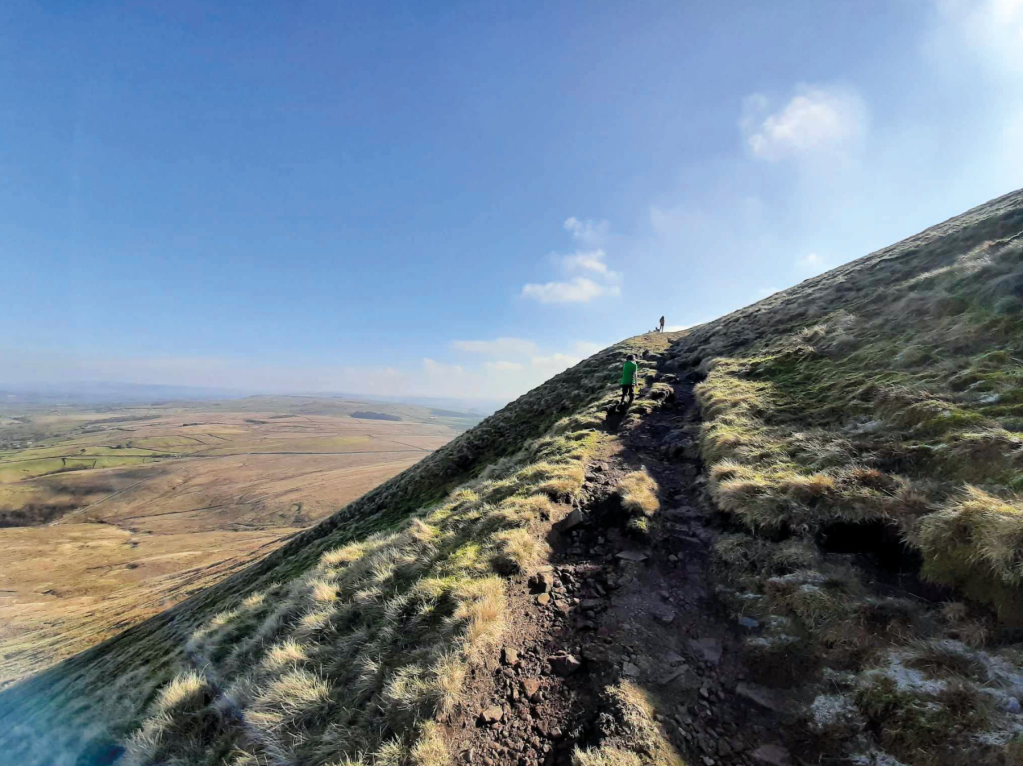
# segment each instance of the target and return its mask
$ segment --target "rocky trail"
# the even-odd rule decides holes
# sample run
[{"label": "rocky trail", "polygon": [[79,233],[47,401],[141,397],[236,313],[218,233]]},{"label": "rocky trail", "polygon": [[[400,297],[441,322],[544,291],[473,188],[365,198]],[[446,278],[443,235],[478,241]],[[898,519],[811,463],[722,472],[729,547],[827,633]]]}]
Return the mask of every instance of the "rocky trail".
[{"label": "rocky trail", "polygon": [[[755,620],[730,618],[714,601],[710,550],[716,538],[715,514],[705,493],[697,446],[699,419],[690,382],[661,371],[655,379],[671,387],[666,403],[636,422],[625,413],[609,413],[605,429],[614,436],[588,465],[583,497],[574,510],[554,526],[549,539],[553,553],[550,565],[531,577],[512,578],[509,589],[511,624],[501,653],[467,680],[468,696],[461,709],[446,722],[452,749],[463,763],[480,765],[567,766],[576,747],[591,748],[624,732],[604,692],[609,685],[629,680],[653,701],[655,724],[689,765],[788,766],[796,763],[783,742],[780,718],[785,704],[770,690],[752,682],[738,649],[743,634],[758,628]],[[658,485],[660,506],[647,536],[627,533],[618,484],[623,476],[644,467]]]}]

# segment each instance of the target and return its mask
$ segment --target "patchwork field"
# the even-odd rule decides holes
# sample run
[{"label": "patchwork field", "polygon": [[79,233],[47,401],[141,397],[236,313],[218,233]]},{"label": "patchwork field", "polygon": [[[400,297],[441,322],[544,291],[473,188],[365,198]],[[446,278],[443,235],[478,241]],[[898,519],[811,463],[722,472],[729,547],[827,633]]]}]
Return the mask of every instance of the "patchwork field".
[{"label": "patchwork field", "polygon": [[254,397],[237,401],[80,409],[9,404],[0,414],[0,547],[5,551],[0,576],[0,687],[48,666],[162,610],[260,556],[412,464],[476,422],[474,416],[410,406],[303,397]]}]

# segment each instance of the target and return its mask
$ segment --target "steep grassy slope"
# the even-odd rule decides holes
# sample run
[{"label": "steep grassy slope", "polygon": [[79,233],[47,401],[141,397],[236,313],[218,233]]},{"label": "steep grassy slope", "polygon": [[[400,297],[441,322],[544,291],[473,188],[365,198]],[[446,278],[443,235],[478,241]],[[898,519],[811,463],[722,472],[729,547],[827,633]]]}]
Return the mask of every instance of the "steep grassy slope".
[{"label": "steep grassy slope", "polygon": [[[792,754],[824,763],[1023,763],[1019,631],[1023,552],[1022,449],[1023,193],[1018,192],[714,322],[671,336],[649,335],[620,343],[546,383],[246,571],[160,616],[0,695],[0,762],[76,764],[448,764],[456,757],[487,765],[519,762],[521,749],[451,750],[451,738],[467,730],[493,733],[506,711],[478,705],[494,680],[516,678],[503,638],[558,624],[552,643],[565,642],[608,681],[604,710],[567,712],[593,716],[572,755],[574,764],[680,765],[679,747],[697,764],[791,763]],[[590,532],[558,543],[592,560],[573,571],[586,611],[572,623],[524,614],[526,575],[537,573],[541,599],[554,597],[543,566],[554,525],[583,509]],[[605,415],[623,357],[629,351],[651,355],[641,366],[644,387],[628,415]],[[701,550],[713,546],[719,600],[744,619],[708,637],[719,612],[702,586]],[[707,477],[697,476],[689,436],[695,427],[686,379],[696,379],[702,426],[699,447]],[[641,685],[659,641],[688,654],[667,661],[679,669]],[[628,615],[625,629],[600,617],[608,602]],[[743,733],[736,721],[750,723],[756,750],[725,735]],[[613,506],[622,532],[599,525]],[[719,669],[724,640],[739,648]],[[566,675],[578,658],[557,654]],[[609,661],[624,640],[634,647]]]},{"label": "steep grassy slope", "polygon": [[[704,420],[701,448],[714,501],[732,517],[733,533],[717,542],[718,572],[731,585],[722,593],[738,612],[772,627],[748,641],[748,650],[767,667],[783,668],[791,684],[807,679],[796,666],[821,664],[823,675],[852,671],[821,700],[843,728],[870,727],[890,752],[911,763],[951,763],[967,738],[986,730],[994,710],[1017,707],[1020,679],[1015,641],[1023,621],[1023,317],[1023,197],[1018,192],[736,314],[695,330],[671,351],[682,369],[699,368],[707,379],[696,388]],[[858,565],[865,556],[894,583],[883,595],[864,586]],[[917,573],[943,590],[912,585]],[[1005,741],[1010,731],[979,736]],[[820,729],[840,741],[830,721]],[[935,599],[946,601],[940,610],[928,608]]]},{"label": "steep grassy slope", "polygon": [[99,763],[117,754],[117,740],[129,742],[129,755],[139,763],[272,762],[328,763],[327,753],[368,754],[380,762],[398,762],[414,750],[422,719],[451,705],[467,661],[501,635],[503,592],[498,574],[519,570],[543,554],[544,546],[530,530],[542,517],[548,524],[564,513],[582,482],[582,460],[597,438],[595,406],[619,373],[625,353],[642,351],[649,343],[639,340],[616,345],[549,381],[245,571],[157,617],[9,691],[0,698],[5,759],[13,763]]}]

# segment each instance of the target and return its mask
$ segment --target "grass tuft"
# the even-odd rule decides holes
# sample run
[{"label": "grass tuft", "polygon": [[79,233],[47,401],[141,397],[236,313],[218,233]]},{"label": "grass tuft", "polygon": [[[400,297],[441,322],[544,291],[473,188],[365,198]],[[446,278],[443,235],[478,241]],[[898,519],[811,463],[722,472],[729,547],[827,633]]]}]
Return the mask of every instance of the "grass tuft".
[{"label": "grass tuft", "polygon": [[622,499],[622,506],[632,517],[651,517],[659,510],[660,504],[657,494],[658,488],[656,483],[645,468],[625,475],[620,482],[618,489]]},{"label": "grass tuft", "polygon": [[601,728],[601,741],[597,746],[586,748],[576,748],[573,753],[573,766],[686,766],[683,760],[668,740],[656,721],[654,704],[648,694],[636,685],[627,681],[605,688],[602,701],[607,709],[605,721]]}]

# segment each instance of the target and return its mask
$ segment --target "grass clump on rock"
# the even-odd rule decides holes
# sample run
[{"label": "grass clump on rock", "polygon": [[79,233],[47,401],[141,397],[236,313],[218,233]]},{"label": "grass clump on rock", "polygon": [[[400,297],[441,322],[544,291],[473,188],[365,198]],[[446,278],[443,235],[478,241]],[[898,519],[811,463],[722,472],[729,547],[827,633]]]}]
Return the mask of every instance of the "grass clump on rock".
[{"label": "grass clump on rock", "polygon": [[1002,617],[1008,620],[1019,621],[1019,587],[1023,580],[1023,502],[1013,494],[1003,500],[975,486],[967,486],[959,493],[950,498],[942,509],[925,517],[921,522],[917,536],[919,545],[925,554],[924,575],[933,581],[958,587],[975,600],[991,603]]},{"label": "grass clump on rock", "polygon": [[644,536],[649,534],[649,522],[660,508],[660,503],[657,495],[658,485],[645,468],[628,473],[619,481],[618,490],[621,500],[622,507],[628,516],[627,529],[636,534]]},{"label": "grass clump on rock", "polygon": [[624,681],[604,689],[603,700],[608,720],[604,721],[598,734],[599,744],[588,748],[576,748],[573,754],[573,766],[685,766],[685,762],[667,739],[655,718],[655,706],[648,693],[631,682]]}]

